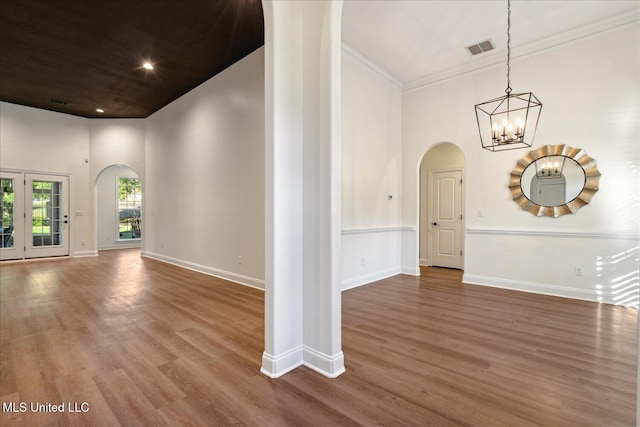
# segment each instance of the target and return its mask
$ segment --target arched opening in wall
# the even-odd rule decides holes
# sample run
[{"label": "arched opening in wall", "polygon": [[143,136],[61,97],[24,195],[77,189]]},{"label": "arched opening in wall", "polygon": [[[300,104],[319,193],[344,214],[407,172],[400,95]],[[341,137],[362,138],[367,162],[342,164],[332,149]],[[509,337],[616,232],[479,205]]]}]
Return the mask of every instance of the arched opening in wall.
[{"label": "arched opening in wall", "polygon": [[97,250],[132,248],[140,248],[142,237],[142,181],[134,170],[124,165],[113,165],[104,169],[98,174],[95,184],[95,210],[96,214],[95,223],[95,239]]},{"label": "arched opening in wall", "polygon": [[419,260],[420,266],[429,266],[464,269],[464,188],[466,165],[463,153],[455,144],[445,142],[436,145],[429,149],[423,157],[419,167],[420,198],[419,209]]}]

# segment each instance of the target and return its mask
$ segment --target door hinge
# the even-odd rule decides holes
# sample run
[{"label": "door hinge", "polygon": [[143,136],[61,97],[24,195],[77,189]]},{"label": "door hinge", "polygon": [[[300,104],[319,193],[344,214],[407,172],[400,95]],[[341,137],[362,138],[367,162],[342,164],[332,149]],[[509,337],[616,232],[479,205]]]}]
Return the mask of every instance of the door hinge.
[{"label": "door hinge", "polygon": [[463,179],[461,177],[460,182],[461,185],[463,183]]},{"label": "door hinge", "polygon": [[461,249],[460,251],[460,255],[461,257],[463,253]]},{"label": "door hinge", "polygon": [[463,216],[461,213],[460,215],[460,220],[464,219],[463,218]]}]

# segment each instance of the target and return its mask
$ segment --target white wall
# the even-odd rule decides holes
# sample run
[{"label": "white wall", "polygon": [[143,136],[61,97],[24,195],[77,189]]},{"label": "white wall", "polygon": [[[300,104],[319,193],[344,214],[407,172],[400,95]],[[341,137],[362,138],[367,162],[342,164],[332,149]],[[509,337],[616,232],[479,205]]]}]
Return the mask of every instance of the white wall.
[{"label": "white wall", "polygon": [[[91,182],[94,186],[91,204],[97,209],[92,213],[95,226],[94,240],[96,244],[95,250],[100,249],[110,249],[126,247],[140,247],[141,242],[118,242],[115,238],[115,186],[116,174],[122,177],[137,177],[142,180],[143,190],[143,206],[145,186],[144,178],[145,168],[145,119],[102,119],[98,120],[90,120],[90,151],[91,163],[90,172]],[[141,227],[144,231],[144,222]]]},{"label": "white wall", "polygon": [[[118,189],[118,178],[139,178],[137,174],[131,169],[125,166],[110,166],[103,170],[96,182],[97,218],[96,224],[97,234],[98,250],[141,247],[141,242],[139,239],[135,240],[118,240],[118,234],[119,221],[118,214],[118,202],[119,198]],[[143,201],[144,199],[144,190],[143,192]]]},{"label": "white wall", "polygon": [[123,165],[132,169],[141,179],[145,174],[145,119],[98,119],[90,120],[91,156],[91,177],[94,182],[97,177],[105,168],[115,165]]},{"label": "white wall", "polygon": [[[70,254],[76,256],[91,253],[93,241],[91,217],[86,216],[92,211],[91,200],[92,188],[89,176],[89,120],[69,115],[56,113],[38,109],[0,102],[0,168],[32,172],[52,173],[70,176],[70,190],[69,210],[71,214],[70,223]],[[76,211],[83,212],[84,216],[74,216]]]},{"label": "white wall", "polygon": [[[640,55],[637,49],[624,49],[630,40],[639,40],[640,26],[638,22],[538,53],[512,60],[511,74],[513,91],[533,91],[544,105],[534,146],[564,144],[582,148],[597,161],[601,172],[600,189],[591,203],[574,214],[556,218],[539,218],[522,210],[512,201],[508,187],[509,173],[526,150],[518,150],[494,153],[481,149],[473,108],[475,104],[502,94],[506,85],[503,66],[488,69],[403,94],[403,219],[405,226],[418,222],[418,165],[422,154],[439,141],[451,141],[462,148],[467,162],[465,265],[464,281],[468,282],[629,305],[637,304],[638,282],[638,247],[639,191],[638,170],[640,159],[638,135],[640,110]],[[418,243],[414,235],[403,241],[403,263],[418,263]],[[583,276],[576,276],[575,267],[582,269]]]},{"label": "white wall", "polygon": [[345,45],[342,57],[342,243],[342,287],[346,289],[400,273],[400,246],[402,230],[400,219],[401,177],[401,89],[397,81]]},{"label": "white wall", "polygon": [[143,255],[159,259],[262,288],[264,284],[265,187],[264,144],[264,49],[259,49],[224,71],[146,119],[146,139],[143,222]]}]

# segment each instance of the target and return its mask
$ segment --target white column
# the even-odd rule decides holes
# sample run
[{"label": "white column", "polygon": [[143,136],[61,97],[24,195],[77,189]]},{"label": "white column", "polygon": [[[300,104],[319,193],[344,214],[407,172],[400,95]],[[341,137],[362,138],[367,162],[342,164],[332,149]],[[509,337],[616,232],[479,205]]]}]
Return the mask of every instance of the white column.
[{"label": "white column", "polygon": [[345,372],[341,345],[340,256],[341,235],[340,154],[340,34],[342,1],[303,1],[263,0],[265,22],[266,200],[265,341],[261,372],[271,377],[277,377],[303,364],[331,378]]}]

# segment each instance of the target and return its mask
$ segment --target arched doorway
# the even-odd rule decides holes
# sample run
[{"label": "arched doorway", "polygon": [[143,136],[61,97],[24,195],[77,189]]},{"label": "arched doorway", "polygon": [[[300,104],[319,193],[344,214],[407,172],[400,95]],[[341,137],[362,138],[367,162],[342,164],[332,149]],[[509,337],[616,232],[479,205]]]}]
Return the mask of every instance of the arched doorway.
[{"label": "arched doorway", "polygon": [[420,164],[419,172],[420,180],[419,227],[419,262],[421,266],[433,266],[464,269],[464,188],[466,165],[463,153],[455,144],[445,142],[434,146],[426,152]]},{"label": "arched doorway", "polygon": [[98,250],[129,248],[140,248],[142,236],[141,224],[142,216],[142,183],[137,173],[132,169],[123,165],[112,165],[102,170],[97,176],[95,184],[95,211],[96,215],[95,222],[95,240]]}]

